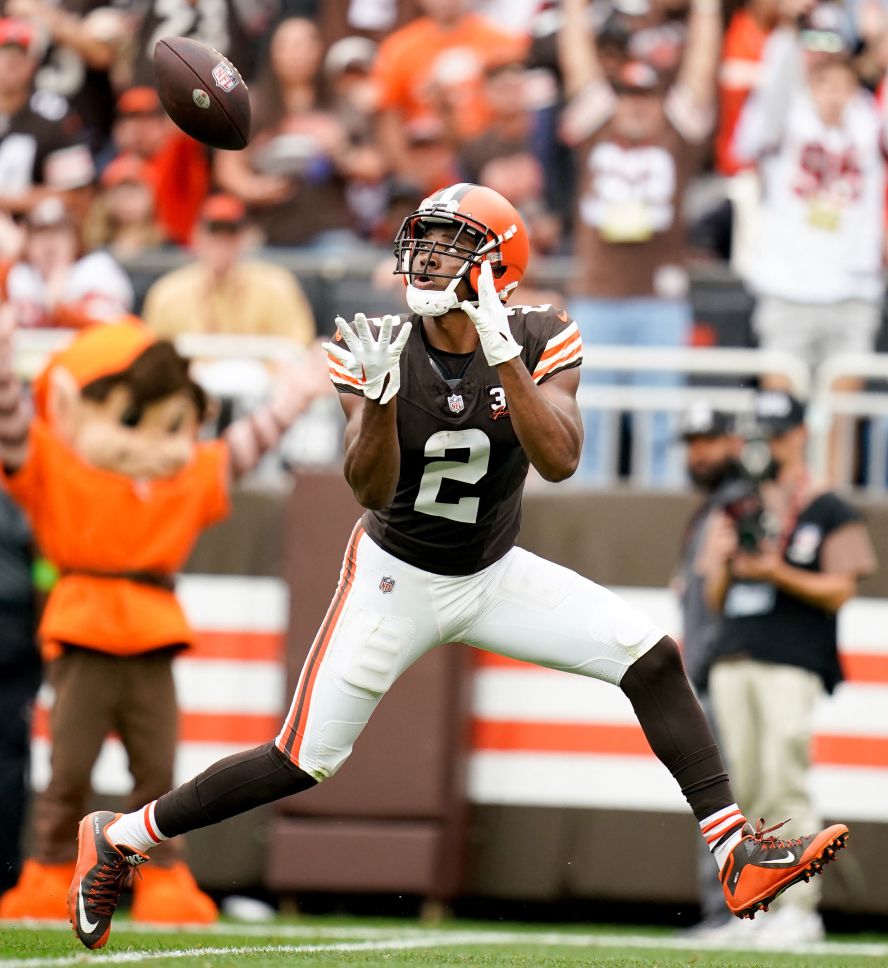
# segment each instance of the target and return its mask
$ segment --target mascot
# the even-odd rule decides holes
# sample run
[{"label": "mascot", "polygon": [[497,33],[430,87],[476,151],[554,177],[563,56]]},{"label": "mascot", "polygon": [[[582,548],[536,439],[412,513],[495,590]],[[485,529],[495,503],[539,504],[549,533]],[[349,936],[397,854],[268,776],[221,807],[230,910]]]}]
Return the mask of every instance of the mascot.
[{"label": "mascot", "polygon": [[[125,748],[133,778],[132,805],[149,801],[172,787],[178,716],[171,668],[175,655],[192,644],[193,635],[174,593],[174,574],[183,565],[202,530],[228,515],[231,482],[256,465],[316,396],[329,390],[325,361],[316,356],[288,374],[268,404],[230,425],[222,439],[198,443],[198,430],[207,411],[207,397],[172,344],[159,339],[131,316],[120,322],[89,327],[52,358],[33,386],[33,417],[13,371],[10,325],[0,327],[0,449],[5,487],[26,512],[42,554],[56,567],[59,576],[46,603],[38,633],[55,699],[50,718],[52,739],[51,780],[34,804],[32,857],[25,862],[18,884],[0,898],[0,918],[67,918],[66,897],[74,866],[77,824],[87,808],[91,771],[107,733],[117,732]],[[211,922],[218,916],[212,899],[200,892],[174,841],[163,845],[163,863],[135,880],[133,919],[156,923]]]}]

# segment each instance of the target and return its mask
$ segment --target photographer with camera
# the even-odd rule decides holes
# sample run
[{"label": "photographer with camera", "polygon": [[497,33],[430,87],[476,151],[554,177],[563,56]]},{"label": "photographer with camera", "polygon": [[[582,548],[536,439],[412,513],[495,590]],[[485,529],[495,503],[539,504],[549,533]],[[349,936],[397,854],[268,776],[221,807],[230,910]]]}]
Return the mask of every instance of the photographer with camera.
[{"label": "photographer with camera", "polygon": [[[714,508],[722,506],[722,496],[739,478],[738,452],[740,440],[735,431],[733,416],[702,401],[696,402],[681,415],[680,438],[685,446],[685,468],[689,482],[700,497],[686,524],[671,585],[679,601],[682,620],[682,658],[687,675],[693,686],[708,721],[715,732],[716,726],[707,691],[708,673],[719,616],[713,613],[705,597],[704,576],[699,567],[700,551],[708,519]],[[733,937],[754,922],[732,918],[725,909],[721,883],[705,842],[698,852],[697,878],[701,920],[688,931],[689,936],[700,938]]]},{"label": "photographer with camera", "polygon": [[680,438],[685,445],[685,469],[690,483],[700,497],[685,527],[672,586],[679,599],[682,613],[683,641],[682,657],[689,679],[698,695],[706,693],[710,648],[718,617],[711,610],[705,596],[704,576],[699,567],[700,550],[708,519],[714,508],[723,506],[722,495],[732,489],[740,474],[738,456],[740,439],[735,432],[733,415],[712,408],[706,401],[699,401],[681,415]]},{"label": "photographer with camera", "polygon": [[[813,482],[806,461],[807,434],[802,403],[783,391],[763,391],[756,396],[754,424],[741,451],[740,463],[746,474],[745,489],[733,492],[709,518],[700,558],[707,602],[722,618],[712,645],[709,693],[740,802],[749,803],[751,817],[788,818],[780,836],[793,836],[817,821],[808,786],[815,707],[823,692],[831,693],[842,678],[837,647],[837,612],[856,592],[859,579],[873,572],[877,563],[867,529],[859,513],[838,496]],[[776,911],[761,928],[770,938],[789,945],[823,938],[823,924],[815,908],[820,895],[816,887],[802,892],[790,891],[776,902]]]}]

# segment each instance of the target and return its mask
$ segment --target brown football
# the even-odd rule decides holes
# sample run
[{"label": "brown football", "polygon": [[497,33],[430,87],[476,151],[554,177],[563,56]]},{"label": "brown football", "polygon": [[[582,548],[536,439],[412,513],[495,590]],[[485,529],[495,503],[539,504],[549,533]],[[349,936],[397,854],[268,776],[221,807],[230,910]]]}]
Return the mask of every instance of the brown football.
[{"label": "brown football", "polygon": [[217,51],[197,41],[180,37],[167,37],[157,42],[154,53],[154,66],[157,92],[163,106],[169,116],[182,130],[195,139],[212,147],[233,150],[242,149],[249,143],[251,112],[248,90],[239,72],[229,60]]}]

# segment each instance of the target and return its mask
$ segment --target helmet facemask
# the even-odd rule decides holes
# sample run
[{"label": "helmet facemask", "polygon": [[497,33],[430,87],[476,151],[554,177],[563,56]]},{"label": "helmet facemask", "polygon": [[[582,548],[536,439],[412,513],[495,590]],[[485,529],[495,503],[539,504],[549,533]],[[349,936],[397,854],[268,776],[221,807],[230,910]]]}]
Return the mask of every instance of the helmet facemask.
[{"label": "helmet facemask", "polygon": [[[461,280],[465,278],[470,288],[476,288],[477,274],[485,257],[491,262],[495,278],[502,275],[500,243],[517,229],[514,225],[501,237],[495,236],[488,226],[468,216],[455,217],[445,209],[440,213],[425,211],[413,213],[404,220],[396,236],[394,250],[397,260],[394,272],[405,276],[407,284],[407,301],[411,310],[419,315],[438,316],[458,307],[461,301],[456,291]],[[437,253],[449,260],[456,258],[463,260],[455,271],[421,271]],[[414,277],[448,279],[447,285],[441,289],[429,290],[419,288],[413,284]],[[429,229],[450,226],[453,231],[452,237],[446,240],[425,238]],[[513,283],[500,290],[500,296],[504,301],[517,283]],[[477,305],[477,294],[467,301]]]}]

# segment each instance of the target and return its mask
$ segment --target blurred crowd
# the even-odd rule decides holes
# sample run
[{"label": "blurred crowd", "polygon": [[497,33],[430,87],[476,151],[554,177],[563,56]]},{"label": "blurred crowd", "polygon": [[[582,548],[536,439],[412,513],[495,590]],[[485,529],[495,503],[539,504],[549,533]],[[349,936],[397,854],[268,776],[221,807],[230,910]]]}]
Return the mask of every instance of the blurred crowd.
[{"label": "blurred crowd", "polygon": [[[564,0],[71,0],[1,0],[0,27],[0,288],[23,326],[68,326],[134,309],[134,292],[120,267],[159,247],[192,250],[209,266],[228,263],[222,252],[258,245],[317,251],[389,243],[401,220],[427,193],[460,179],[487,184],[509,197],[526,217],[536,252],[567,255],[584,246],[584,228],[596,230],[600,274],[613,274],[608,255],[625,254],[607,285],[591,278],[573,288],[578,296],[674,296],[681,291],[679,246],[691,258],[728,260],[767,291],[769,274],[784,275],[785,250],[761,268],[762,209],[784,204],[767,173],[785,108],[801,116],[801,102],[790,103],[794,51],[773,50],[774,35],[791,23],[801,64],[833,118],[832,144],[811,146],[789,189],[804,201],[806,226],[847,246],[841,216],[855,200],[878,191],[858,155],[880,139],[881,80],[888,54],[888,11],[879,0],[857,0],[846,7],[800,0]],[[162,110],[153,85],[152,50],[158,38],[174,34],[194,37],[227,54],[248,80],[253,104],[253,138],[244,152],[210,151],[178,131]],[[596,70],[615,96],[617,141],[651,143],[656,112],[665,112],[691,144],[673,171],[634,159],[631,173],[620,164],[590,190],[582,144],[600,123],[601,92],[578,67],[573,41],[595,48]],[[637,244],[658,235],[672,250],[649,281],[629,281]],[[856,272],[883,263],[881,220],[853,243]],[[167,319],[171,284],[149,304],[166,332],[188,326],[181,311]],[[742,123],[750,98],[769,87],[779,90],[765,107],[766,118]],[[694,39],[694,4],[719,15],[717,27]],[[195,328],[227,329],[215,305],[205,305]],[[840,118],[850,100],[859,112],[849,137]],[[811,265],[795,260],[803,288]],[[243,325],[254,330],[262,313],[248,313]]]}]

